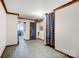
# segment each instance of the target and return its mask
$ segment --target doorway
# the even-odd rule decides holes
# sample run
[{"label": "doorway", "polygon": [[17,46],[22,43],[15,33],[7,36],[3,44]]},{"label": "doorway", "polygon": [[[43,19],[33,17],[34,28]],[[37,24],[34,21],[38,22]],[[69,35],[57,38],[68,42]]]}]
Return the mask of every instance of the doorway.
[{"label": "doorway", "polygon": [[36,23],[32,22],[30,22],[30,39],[36,39]]},{"label": "doorway", "polygon": [[19,43],[19,39],[25,39],[25,35],[26,27],[26,22],[23,22],[19,21],[18,24],[18,41]]}]

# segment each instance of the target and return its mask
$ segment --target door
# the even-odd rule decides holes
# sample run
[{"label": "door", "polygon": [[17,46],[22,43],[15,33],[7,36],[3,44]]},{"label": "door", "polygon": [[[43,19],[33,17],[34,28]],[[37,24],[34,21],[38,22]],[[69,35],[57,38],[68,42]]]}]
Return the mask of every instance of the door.
[{"label": "door", "polygon": [[30,39],[36,39],[36,23],[30,22]]},{"label": "door", "polygon": [[54,16],[54,12],[49,14],[50,16],[50,45],[53,47],[55,47],[55,43],[54,32],[55,27]]},{"label": "door", "polygon": [[46,43],[49,44],[50,44],[50,36],[49,33],[50,35],[49,24],[49,14],[46,14]]},{"label": "door", "polygon": [[51,14],[46,14],[46,41],[47,45],[49,45],[53,47],[54,49],[55,47],[55,35],[54,37],[55,33],[55,24],[54,13],[49,13]]}]

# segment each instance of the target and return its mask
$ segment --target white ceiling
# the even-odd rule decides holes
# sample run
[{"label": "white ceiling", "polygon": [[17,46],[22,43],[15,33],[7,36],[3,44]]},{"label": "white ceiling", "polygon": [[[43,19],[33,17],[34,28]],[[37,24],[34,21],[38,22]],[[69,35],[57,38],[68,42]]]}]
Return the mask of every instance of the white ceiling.
[{"label": "white ceiling", "polygon": [[20,14],[21,16],[25,16],[32,17],[32,18],[38,16],[36,15],[40,15],[41,18],[42,14],[48,13],[53,11],[53,9],[62,5],[72,0],[5,0],[5,1],[8,11],[12,12],[16,12]]}]

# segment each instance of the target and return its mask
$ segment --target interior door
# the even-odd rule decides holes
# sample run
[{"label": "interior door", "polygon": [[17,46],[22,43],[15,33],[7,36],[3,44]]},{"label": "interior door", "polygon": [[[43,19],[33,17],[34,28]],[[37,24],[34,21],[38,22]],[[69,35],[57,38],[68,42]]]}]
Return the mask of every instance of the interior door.
[{"label": "interior door", "polygon": [[49,31],[50,26],[49,28],[50,23],[49,18],[49,14],[46,14],[46,43],[49,44],[50,44],[50,29]]},{"label": "interior door", "polygon": [[54,32],[55,27],[54,16],[54,12],[49,14],[50,16],[50,45],[53,47],[55,47],[55,43]]},{"label": "interior door", "polygon": [[47,14],[46,15],[46,41],[47,45],[49,45],[53,47],[54,49],[55,47],[55,37],[54,39],[55,35],[54,37],[55,33],[55,22],[54,15],[54,11],[53,13]]},{"label": "interior door", "polygon": [[36,23],[30,22],[30,39],[36,39]]}]

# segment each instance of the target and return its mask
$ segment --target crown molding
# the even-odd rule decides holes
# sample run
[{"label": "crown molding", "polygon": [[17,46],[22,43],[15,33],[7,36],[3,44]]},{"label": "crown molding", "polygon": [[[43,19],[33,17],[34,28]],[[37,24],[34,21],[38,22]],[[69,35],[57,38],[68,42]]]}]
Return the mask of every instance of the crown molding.
[{"label": "crown molding", "polygon": [[4,1],[5,0],[0,0],[3,6],[6,13],[6,14],[10,14],[19,16],[19,13],[17,13],[9,12]]},{"label": "crown molding", "polygon": [[7,15],[8,14],[14,15],[18,16],[18,19],[22,19],[29,20],[34,20],[35,22],[36,19],[25,18],[23,17],[19,17],[19,13],[9,12],[4,1],[5,0],[0,0],[0,2],[1,2],[4,9]]},{"label": "crown molding", "polygon": [[73,0],[61,6],[54,9],[54,11],[64,8],[73,4],[77,2],[79,2],[79,0]]},{"label": "crown molding", "polygon": [[[3,6],[6,13],[6,14],[17,15],[19,19],[23,19],[34,20],[36,21],[36,19],[25,18],[23,17],[19,17],[19,13],[9,12],[4,1],[5,0],[0,0]],[[57,10],[61,9],[70,5],[74,3],[79,2],[79,0],[73,0],[61,6],[54,9],[54,12]],[[46,15],[48,14],[47,12]]]}]

